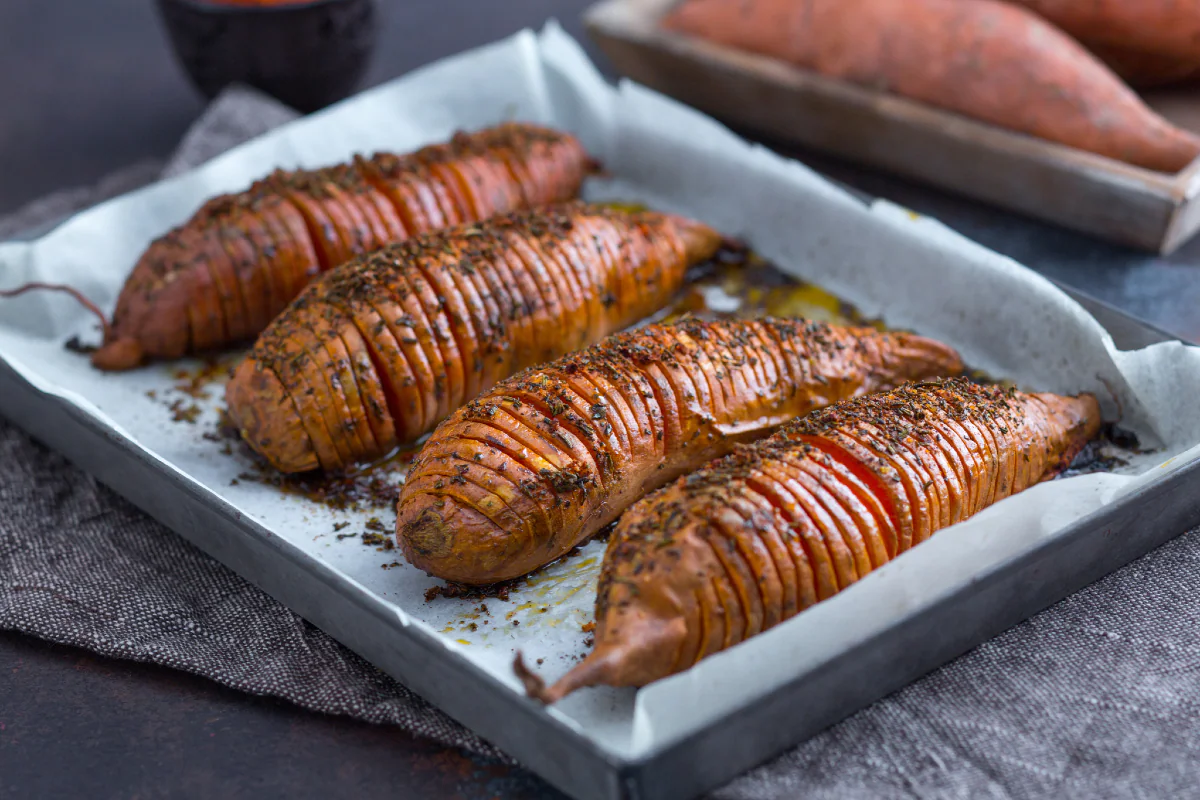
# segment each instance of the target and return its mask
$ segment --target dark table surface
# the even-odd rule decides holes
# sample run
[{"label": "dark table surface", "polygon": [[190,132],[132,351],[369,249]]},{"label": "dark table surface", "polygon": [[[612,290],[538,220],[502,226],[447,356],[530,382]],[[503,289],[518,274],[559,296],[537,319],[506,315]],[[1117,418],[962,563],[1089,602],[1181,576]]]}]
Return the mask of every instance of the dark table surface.
[{"label": "dark table surface", "polygon": [[[306,712],[280,702],[235,693],[198,678],[162,668],[111,660],[11,633],[0,633],[0,798],[205,796],[546,798],[560,796],[534,777],[430,744],[399,731]],[[205,105],[174,62],[150,0],[2,0],[0,14],[0,215],[54,189],[87,184],[138,159],[166,156]],[[1200,239],[1167,259],[1120,248],[811,154],[797,153],[806,162],[858,188],[938,218],[987,245],[1184,338],[1200,338]],[[367,83],[380,83],[436,58],[491,41],[554,15],[581,41],[585,39],[578,17],[587,0],[383,0],[380,44]],[[588,43],[589,53],[607,68],[602,56]]]}]

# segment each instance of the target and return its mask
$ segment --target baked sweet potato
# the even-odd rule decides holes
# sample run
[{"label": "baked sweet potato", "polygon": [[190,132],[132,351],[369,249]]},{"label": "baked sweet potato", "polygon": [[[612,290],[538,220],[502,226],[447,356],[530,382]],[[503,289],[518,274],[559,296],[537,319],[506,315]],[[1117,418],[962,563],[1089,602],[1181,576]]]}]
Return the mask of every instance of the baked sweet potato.
[{"label": "baked sweet potato", "polygon": [[712,255],[722,240],[716,232],[700,223],[671,215],[570,204],[543,210],[526,211],[413,239],[348,263],[316,280],[266,329],[227,386],[228,412],[247,442],[283,472],[339,468],[384,456],[399,444],[415,440],[472,397],[519,370],[592,343],[643,318],[664,306],[682,285],[687,267]]},{"label": "baked sweet potato", "polygon": [[641,686],[686,669],[706,656],[732,646],[791,617],[829,597],[944,528],[1058,473],[1098,431],[1100,416],[1095,399],[1087,394],[1076,398],[981,387],[960,379],[924,383],[841,403],[787,425],[776,434],[680,480],[626,511],[610,541],[603,562],[596,603],[595,647],[588,657],[549,689],[517,661],[531,695],[550,703],[581,687],[593,685]]},{"label": "baked sweet potato", "polygon": [[424,232],[574,197],[594,164],[574,136],[533,125],[508,123],[471,134],[457,133],[449,143],[427,147],[407,155],[382,154],[323,169],[274,173],[241,193],[212,198],[188,222],[153,242],[137,263],[120,294],[105,344],[94,353],[93,362],[102,369],[128,369],[150,358],[174,358],[255,337],[318,274],[383,245]]},{"label": "baked sweet potato", "polygon": [[663,19],[663,28],[770,56],[827,76],[892,92],[1006,128],[1159,171],[1178,172],[1200,154],[1200,138],[1178,128],[1147,107],[1136,94],[1083,46],[1028,9],[993,0],[686,0]]},{"label": "baked sweet potato", "polygon": [[465,584],[488,584],[526,574],[561,556],[612,521],[646,493],[730,450],[736,443],[762,437],[787,420],[843,398],[898,385],[906,380],[961,373],[960,356],[943,344],[914,335],[770,318],[762,320],[707,323],[691,320],[671,325],[654,325],[614,336],[588,350],[509,379],[465,406],[439,427],[414,460],[398,502],[397,536],[409,562],[437,577]]}]

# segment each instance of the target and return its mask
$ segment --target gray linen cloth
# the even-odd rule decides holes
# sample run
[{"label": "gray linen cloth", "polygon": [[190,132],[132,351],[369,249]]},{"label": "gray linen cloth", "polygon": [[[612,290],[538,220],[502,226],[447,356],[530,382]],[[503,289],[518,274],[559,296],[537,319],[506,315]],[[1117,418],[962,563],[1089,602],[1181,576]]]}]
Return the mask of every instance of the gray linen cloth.
[{"label": "gray linen cloth", "polygon": [[[714,793],[724,800],[855,797],[989,798],[1026,797],[1194,797],[1200,782],[1200,576],[1200,535],[1195,530]],[[179,668],[244,691],[287,699],[305,708],[393,725],[487,757],[506,757],[354,654],[13,427],[0,419],[0,626],[104,654]],[[175,174],[293,117],[293,113],[253,93],[234,90],[219,98],[185,139],[169,165],[137,165],[95,187],[56,194],[0,222],[0,236],[32,228],[164,174]]]}]

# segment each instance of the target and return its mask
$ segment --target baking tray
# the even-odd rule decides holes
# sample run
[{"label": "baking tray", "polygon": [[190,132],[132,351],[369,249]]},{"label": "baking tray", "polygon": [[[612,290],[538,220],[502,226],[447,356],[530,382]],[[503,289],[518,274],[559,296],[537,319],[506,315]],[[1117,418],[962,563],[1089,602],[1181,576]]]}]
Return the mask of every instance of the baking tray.
[{"label": "baking tray", "polygon": [[[672,737],[632,758],[619,755],[516,692],[477,662],[462,658],[425,628],[407,623],[401,610],[331,564],[301,551],[162,458],[144,450],[94,416],[77,395],[55,393],[55,386],[28,381],[14,368],[0,360],[0,412],[174,530],[571,795],[588,800],[691,797],[720,784],[930,670],[1200,522],[1200,497],[1193,490],[1200,461],[1168,473],[1111,505],[1078,520],[1023,556],[995,561],[931,603],[909,605],[889,626],[830,656],[794,670],[776,691],[729,711],[683,737]],[[706,121],[633,87],[614,97],[630,113],[648,111],[658,120],[674,115],[690,139],[713,143],[727,134],[705,129]],[[1072,293],[1127,348],[1170,340],[1168,336],[1099,303]],[[622,167],[650,174],[663,153],[631,146],[643,142],[630,130]],[[477,59],[510,55],[521,64],[532,63],[540,46],[526,33],[509,47],[483,51]],[[194,175],[192,190],[255,153],[253,145]],[[842,200],[819,192],[831,209],[858,214],[869,204],[861,198]],[[560,58],[584,58],[553,29],[543,36]],[[183,183],[146,190],[159,203]],[[565,74],[549,72],[534,87],[553,87]],[[793,179],[800,167],[770,160]],[[746,653],[773,637],[768,633],[747,644]],[[821,209],[813,205],[809,224],[820,225]],[[840,597],[864,596],[865,582]],[[691,175],[669,175],[686,189]],[[301,122],[311,129],[333,119]],[[760,162],[768,157],[758,151],[748,154]]]},{"label": "baking tray", "polygon": [[[1200,160],[1171,176],[1009,131],[900,97],[820,76],[773,59],[658,29],[658,19],[679,0],[604,0],[585,12],[586,28],[621,74],[695,107],[735,127],[784,142],[798,144],[883,169],[951,191],[1105,239],[1160,253],[1172,253],[1200,229]],[[1182,91],[1148,93],[1148,103],[1177,124],[1200,131],[1200,96]]]},{"label": "baking tray", "polygon": [[[0,413],[146,512],[502,749],[564,792],[581,800],[621,800],[692,797],[717,786],[908,683],[1200,523],[1199,462],[1072,526],[1044,549],[981,574],[968,590],[952,596],[814,670],[799,674],[778,693],[731,715],[699,734],[641,760],[617,760],[476,669],[403,626],[386,603],[321,564],[301,561],[265,528],[224,503],[206,497],[70,403],[38,391],[0,359]],[[1170,335],[1078,291],[1062,287],[1106,327],[1120,348],[1131,349],[1173,339]]]}]

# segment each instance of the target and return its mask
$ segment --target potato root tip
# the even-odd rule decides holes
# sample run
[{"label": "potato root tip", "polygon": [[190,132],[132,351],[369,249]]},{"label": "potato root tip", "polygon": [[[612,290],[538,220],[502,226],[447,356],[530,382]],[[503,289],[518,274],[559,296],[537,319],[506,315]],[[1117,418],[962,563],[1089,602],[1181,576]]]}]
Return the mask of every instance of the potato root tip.
[{"label": "potato root tip", "polygon": [[513,671],[521,681],[528,697],[539,702],[547,705],[551,702],[545,697],[546,685],[543,679],[531,670],[525,663],[521,652],[517,651],[513,664]]},{"label": "potato root tip", "polygon": [[546,705],[552,705],[578,689],[605,683],[610,680],[610,660],[599,650],[595,650],[554,684],[547,686],[544,680],[525,664],[520,650],[515,656],[513,667],[515,673],[522,683],[529,698]]},{"label": "potato root tip", "polygon": [[136,341],[125,339],[114,339],[111,324],[102,311],[93,302],[74,287],[64,284],[56,284],[34,281],[6,290],[0,290],[0,298],[14,298],[30,291],[54,291],[66,293],[75,299],[89,312],[96,316],[101,325],[104,345],[92,354],[92,361],[98,368],[106,370],[125,370],[139,366],[143,359],[142,349]]},{"label": "potato root tip", "polygon": [[144,350],[136,339],[124,337],[106,343],[91,354],[91,363],[98,369],[105,371],[121,371],[133,369],[141,365],[145,359]]}]

